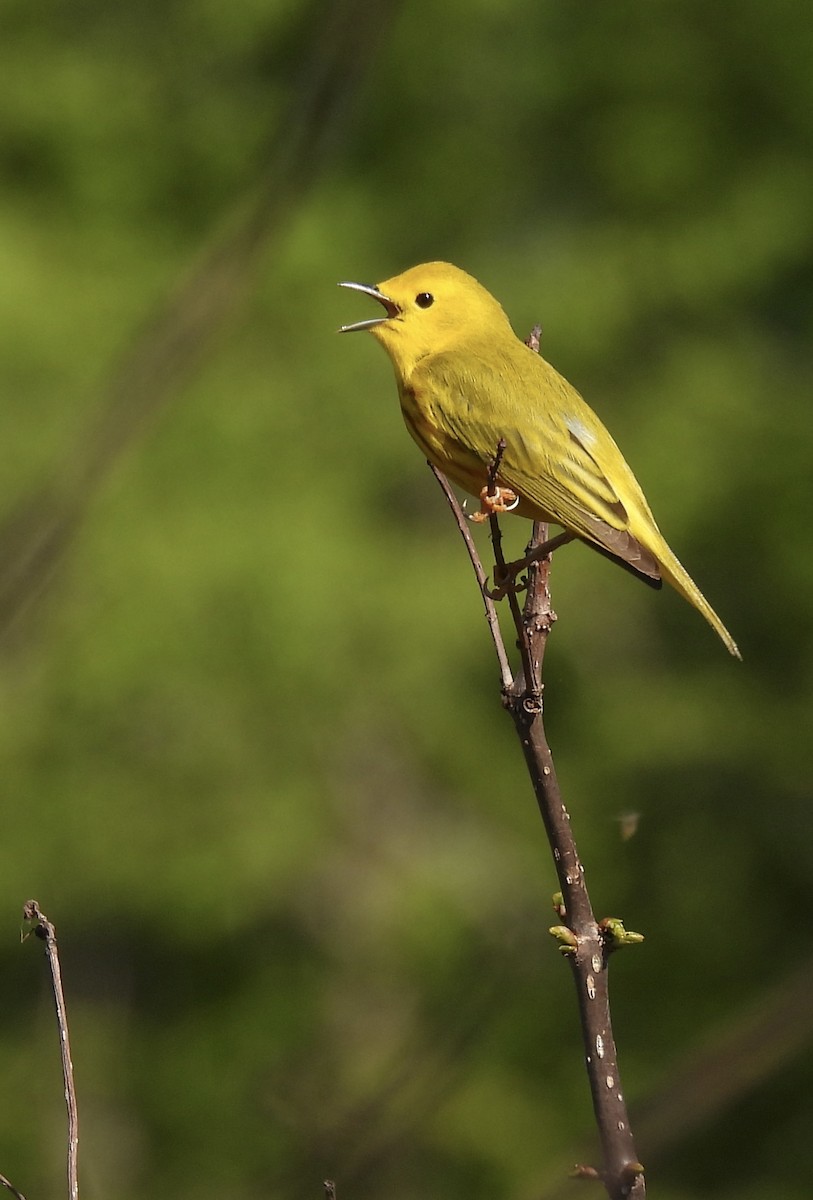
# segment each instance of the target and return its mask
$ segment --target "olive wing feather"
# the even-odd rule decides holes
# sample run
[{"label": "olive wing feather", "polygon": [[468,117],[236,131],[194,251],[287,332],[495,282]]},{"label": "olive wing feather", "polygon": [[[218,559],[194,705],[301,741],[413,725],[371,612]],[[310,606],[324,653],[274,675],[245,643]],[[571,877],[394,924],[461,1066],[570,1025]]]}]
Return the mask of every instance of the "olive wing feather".
[{"label": "olive wing feather", "polygon": [[495,356],[494,362],[475,356],[476,370],[460,370],[461,355],[436,356],[431,369],[435,385],[434,418],[444,426],[444,432],[487,465],[493,460],[499,441],[505,442],[498,478],[544,516],[622,560],[635,570],[656,581],[661,575],[656,557],[631,533],[628,509],[598,458],[605,460],[613,477],[622,481],[638,507],[652,520],[640,487],[608,432],[575,390],[547,363],[518,342],[519,363],[513,355]]}]

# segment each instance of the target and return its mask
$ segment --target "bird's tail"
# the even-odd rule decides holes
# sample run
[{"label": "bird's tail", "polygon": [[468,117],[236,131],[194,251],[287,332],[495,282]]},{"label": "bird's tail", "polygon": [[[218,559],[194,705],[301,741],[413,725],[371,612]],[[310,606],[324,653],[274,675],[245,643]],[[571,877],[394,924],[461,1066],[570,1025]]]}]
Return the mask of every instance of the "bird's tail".
[{"label": "bird's tail", "polygon": [[691,578],[671,551],[667,548],[659,548],[658,555],[660,560],[662,577],[680,594],[692,604],[705,618],[721,639],[731,655],[741,660],[742,656],[734,640],[719,617],[705,598]]}]

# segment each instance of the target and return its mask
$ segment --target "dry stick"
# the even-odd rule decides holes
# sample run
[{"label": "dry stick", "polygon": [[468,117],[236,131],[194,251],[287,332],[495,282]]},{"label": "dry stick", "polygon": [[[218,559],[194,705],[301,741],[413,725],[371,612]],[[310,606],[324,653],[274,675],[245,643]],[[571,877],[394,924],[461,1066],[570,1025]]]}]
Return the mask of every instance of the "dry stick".
[{"label": "dry stick", "polygon": [[500,669],[503,691],[510,687],[513,681],[513,677],[507,653],[501,635],[497,610],[487,588],[487,578],[473,540],[467,520],[446,477],[431,463],[427,463],[443,491],[456,519],[480,587],[490,631]]},{"label": "dry stick", "polygon": [[[551,551],[546,554],[547,526],[537,522],[531,542],[527,600],[521,613],[514,589],[508,592],[522,660],[522,674],[512,681],[508,660],[492,600],[484,584],[486,576],[457,499],[441,472],[432,467],[451,507],[465,541],[484,599],[503,681],[503,703],[514,720],[552,852],[562,894],[556,909],[563,924],[554,930],[571,965],[576,986],[588,1075],[603,1154],[602,1171],[580,1166],[578,1174],[601,1179],[611,1200],[643,1200],[645,1189],[643,1168],[638,1160],[620,1081],[610,1014],[607,969],[610,952],[628,936],[618,922],[597,922],[590,902],[569,817],[560,793],[552,757],[544,729],[542,667],[548,635],[556,618],[551,605],[548,584]],[[496,577],[504,565],[498,520],[492,515],[492,538],[496,561]],[[488,477],[492,484],[505,447],[500,444]]]},{"label": "dry stick", "polygon": [[[579,996],[580,1014],[595,1113],[604,1146],[604,1179],[610,1197],[645,1196],[643,1176],[639,1170],[624,1100],[619,1085],[615,1046],[611,1030],[606,968],[611,943],[594,918],[567,812],[562,801],[542,719],[542,691],[541,670],[547,636],[555,619],[548,588],[550,557],[540,558],[548,539],[546,525],[534,525],[527,602],[521,614],[514,588],[508,592],[524,673],[514,681],[501,633],[496,607],[487,586],[487,578],[464,513],[444,474],[428,463],[454,514],[478,581],[501,674],[503,701],[515,721],[552,851],[563,898],[560,915],[576,941],[568,949]],[[498,518],[491,516],[491,534],[496,563],[495,578],[505,568]],[[489,471],[489,493],[493,492],[505,443],[501,440]],[[588,1174],[590,1169],[580,1168],[580,1174]],[[614,1167],[617,1183],[610,1177]]]},{"label": "dry stick", "polygon": [[[544,731],[542,703],[542,666],[548,635],[555,620],[548,585],[551,552],[571,537],[549,538],[546,524],[536,523],[524,565],[528,564],[528,597],[521,613],[514,588],[507,590],[523,666],[522,676],[513,679],[486,573],[470,533],[466,517],[447,479],[432,463],[428,463],[454,514],[478,580],[501,673],[503,702],[514,720],[552,852],[562,895],[557,911],[564,924],[555,930],[571,963],[576,985],[588,1074],[605,1165],[600,1173],[589,1167],[576,1168],[579,1176],[600,1178],[612,1200],[643,1200],[646,1191],[642,1165],[638,1161],[620,1081],[610,1015],[607,973],[609,953],[626,938],[637,941],[637,935],[627,935],[618,921],[597,922],[588,895],[569,816],[561,798],[551,753]],[[491,514],[491,533],[495,556],[495,578],[501,578],[506,569],[497,517]],[[495,494],[497,474],[507,444],[501,438],[488,472],[488,494]],[[538,328],[527,343],[538,353]]]},{"label": "dry stick", "polygon": [[[602,1144],[604,1164],[601,1176],[611,1198],[645,1196],[643,1171],[637,1155],[619,1077],[616,1048],[611,1025],[607,971],[609,955],[618,943],[611,924],[597,922],[591,905],[568,812],[563,801],[544,728],[542,697],[542,667],[548,636],[556,617],[552,609],[548,584],[550,564],[549,556],[531,567],[531,577],[519,637],[527,639],[534,675],[532,681],[518,681],[503,700],[515,723],[553,855],[562,894],[560,916],[571,937],[564,936],[562,947],[571,965],[576,984],[587,1067],[595,1115]],[[543,545],[547,535],[547,526],[537,524],[531,546]]]},{"label": "dry stick", "polygon": [[[514,720],[552,852],[562,895],[560,941],[572,968],[576,986],[589,1081],[603,1152],[603,1169],[579,1168],[579,1175],[600,1177],[612,1200],[643,1200],[645,1189],[643,1169],[637,1157],[626,1105],[621,1089],[609,1007],[607,968],[609,955],[617,941],[609,925],[597,922],[590,902],[569,816],[561,797],[550,749],[544,731],[542,703],[542,666],[548,635],[556,618],[550,603],[548,584],[550,557],[533,562],[529,570],[528,597],[522,614],[514,600],[515,624],[522,655],[523,673],[505,687],[507,656],[498,626],[490,625],[503,677],[503,703]],[[462,532],[487,606],[494,604],[484,592],[485,571],[468,532],[465,515],[446,479],[433,467]],[[548,528],[540,523],[534,526],[531,552],[545,543]],[[499,553],[499,539],[494,548]]]},{"label": "dry stick", "polygon": [[[495,561],[495,581],[502,578],[506,570],[506,564],[502,549],[502,534],[496,514],[492,511],[489,518],[490,532]],[[488,476],[487,495],[495,495],[497,491],[497,476],[507,443],[502,437],[497,444],[495,455],[489,467]],[[516,588],[509,587],[507,594],[512,617],[518,631],[521,626],[521,617]],[[531,662],[528,658],[526,640],[520,636],[517,643],[521,656],[526,679],[532,680]]]},{"label": "dry stick", "polygon": [[68,1117],[68,1142],[67,1173],[69,1193],[69,1200],[78,1200],[79,1193],[78,1180],[78,1113],[66,1010],[55,930],[52,924],[41,911],[36,900],[29,900],[24,907],[23,914],[24,921],[33,925],[33,931],[37,937],[44,941],[51,974],[59,1033],[64,1088]]},{"label": "dry stick", "polygon": [[492,600],[498,600],[510,595],[516,589],[514,581],[519,573],[547,557],[556,549],[576,539],[576,535],[568,531],[565,531],[555,537],[543,540],[540,544],[528,548],[525,555],[520,559],[506,563],[502,558],[497,567],[495,578],[499,580],[499,584],[489,592]]},{"label": "dry stick", "polygon": [[[647,1146],[647,1161],[673,1159],[696,1128],[710,1129],[714,1122],[746,1098],[761,1093],[772,1078],[789,1063],[797,1062],[813,1039],[813,1007],[809,1004],[813,988],[813,955],[796,970],[751,1001],[744,1010],[734,1014],[730,1022],[673,1063],[663,1081],[635,1101],[632,1114]],[[536,1191],[537,1200],[570,1200],[574,1190],[572,1184],[558,1180]]]}]

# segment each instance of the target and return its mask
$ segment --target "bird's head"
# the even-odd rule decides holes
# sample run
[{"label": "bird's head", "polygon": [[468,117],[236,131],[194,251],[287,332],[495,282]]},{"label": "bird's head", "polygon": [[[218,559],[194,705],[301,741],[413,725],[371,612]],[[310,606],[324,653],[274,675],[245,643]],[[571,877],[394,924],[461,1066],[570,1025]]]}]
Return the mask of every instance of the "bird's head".
[{"label": "bird's head", "polygon": [[433,262],[414,267],[399,275],[376,285],[347,282],[339,284],[371,296],[383,306],[386,314],[341,327],[340,333],[368,329],[387,350],[399,375],[406,380],[418,362],[429,354],[442,353],[466,341],[499,337],[512,332],[507,318],[498,302],[470,275],[449,263]]}]

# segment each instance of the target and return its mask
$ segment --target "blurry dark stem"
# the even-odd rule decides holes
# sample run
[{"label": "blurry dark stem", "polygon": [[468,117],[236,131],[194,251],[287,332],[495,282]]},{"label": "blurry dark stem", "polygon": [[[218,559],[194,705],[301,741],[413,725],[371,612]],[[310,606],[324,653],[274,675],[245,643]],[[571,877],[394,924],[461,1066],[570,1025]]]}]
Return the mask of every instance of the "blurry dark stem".
[{"label": "blurry dark stem", "polygon": [[338,150],[350,128],[354,106],[379,49],[399,10],[399,0],[373,6],[366,0],[313,0],[301,18],[310,38],[297,80],[290,87],[286,108],[274,117],[263,162],[258,164],[254,181],[226,212],[176,286],[133,334],[132,343],[111,370],[92,421],[52,465],[49,479],[29,495],[21,496],[0,522],[0,637],[50,588],[95,495],[123,454],[140,440],[152,419],[176,401],[213,351],[228,324],[255,287],[271,249],[281,241],[309,191]]},{"label": "blurry dark stem", "polygon": [[[536,522],[528,553],[542,555],[528,566],[526,601],[521,610],[515,589],[507,592],[521,660],[521,671],[514,677],[503,639],[495,604],[487,588],[487,577],[460,505],[446,478],[430,464],[456,519],[478,581],[500,670],[502,702],[514,721],[552,852],[562,898],[556,909],[560,923],[555,931],[573,972],[593,1105],[603,1152],[603,1168],[578,1167],[578,1175],[601,1179],[611,1200],[641,1200],[645,1195],[644,1171],[638,1159],[620,1081],[610,1014],[607,967],[614,940],[607,925],[597,922],[589,898],[569,816],[563,802],[544,727],[542,667],[548,636],[555,620],[549,589],[550,555],[541,550],[548,538],[548,526]],[[497,580],[504,565],[498,519],[490,517]],[[496,448],[495,462],[499,462],[500,448]]]},{"label": "blurry dark stem", "polygon": [[68,1118],[68,1142],[67,1171],[69,1200],[78,1200],[79,1193],[78,1180],[78,1114],[66,1010],[55,931],[54,927],[41,911],[36,900],[29,900],[24,907],[23,914],[24,922],[31,927],[23,933],[23,940],[32,932],[45,943],[46,954],[49,964],[58,1025],[64,1088]]}]

